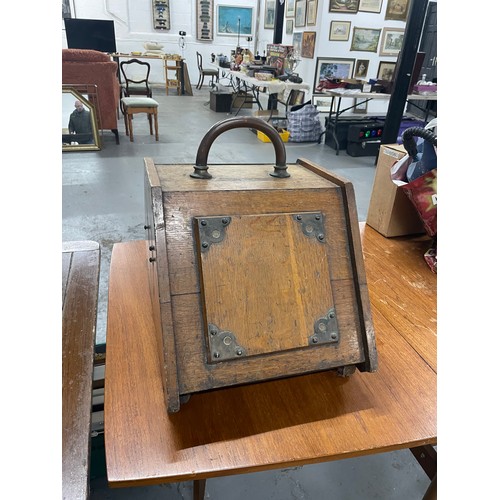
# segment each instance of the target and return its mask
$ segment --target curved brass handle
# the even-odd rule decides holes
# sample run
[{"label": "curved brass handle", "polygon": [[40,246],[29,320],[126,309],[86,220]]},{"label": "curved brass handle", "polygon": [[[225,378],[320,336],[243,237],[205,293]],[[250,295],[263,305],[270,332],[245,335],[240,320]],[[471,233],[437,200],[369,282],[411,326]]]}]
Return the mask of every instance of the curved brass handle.
[{"label": "curved brass handle", "polygon": [[213,177],[208,172],[207,160],[210,148],[215,139],[225,131],[237,128],[251,128],[256,129],[266,134],[270,139],[274,147],[276,155],[276,163],[274,167],[274,171],[269,174],[274,177],[285,178],[291,176],[287,171],[285,146],[279,134],[274,127],[267,122],[259,118],[253,117],[233,117],[214,124],[204,136],[199,146],[196,158],[196,163],[194,167],[194,172],[190,174],[191,177],[199,179],[209,179]]}]

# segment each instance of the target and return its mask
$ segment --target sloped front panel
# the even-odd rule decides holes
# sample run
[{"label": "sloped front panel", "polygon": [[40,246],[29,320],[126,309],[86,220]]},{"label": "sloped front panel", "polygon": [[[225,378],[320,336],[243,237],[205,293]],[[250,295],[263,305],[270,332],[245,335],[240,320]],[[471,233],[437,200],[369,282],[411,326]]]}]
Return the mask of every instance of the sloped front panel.
[{"label": "sloped front panel", "polygon": [[227,215],[216,217],[196,217],[194,230],[199,263],[208,363],[214,363],[301,348],[311,348],[322,342],[337,342],[335,312],[326,244],[329,235],[325,233],[322,212],[300,214],[295,213],[255,215]]}]

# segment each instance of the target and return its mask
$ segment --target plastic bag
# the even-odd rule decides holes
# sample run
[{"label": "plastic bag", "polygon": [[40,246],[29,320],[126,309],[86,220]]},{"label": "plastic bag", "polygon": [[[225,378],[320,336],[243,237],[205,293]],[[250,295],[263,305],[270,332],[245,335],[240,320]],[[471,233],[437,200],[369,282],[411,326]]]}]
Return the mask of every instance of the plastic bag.
[{"label": "plastic bag", "polygon": [[323,131],[317,108],[311,104],[307,103],[293,108],[287,115],[288,121],[288,130],[290,134],[289,141],[292,142],[318,142]]}]

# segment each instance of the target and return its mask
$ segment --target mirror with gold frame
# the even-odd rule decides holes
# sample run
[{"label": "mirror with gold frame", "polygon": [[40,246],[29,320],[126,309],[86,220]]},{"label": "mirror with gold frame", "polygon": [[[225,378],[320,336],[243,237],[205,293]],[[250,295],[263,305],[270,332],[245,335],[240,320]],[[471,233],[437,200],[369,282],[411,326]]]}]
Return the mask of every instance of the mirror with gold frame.
[{"label": "mirror with gold frame", "polygon": [[62,151],[86,151],[101,150],[101,145],[100,136],[98,132],[96,108],[93,103],[90,95],[70,86],[63,85],[62,90]]}]

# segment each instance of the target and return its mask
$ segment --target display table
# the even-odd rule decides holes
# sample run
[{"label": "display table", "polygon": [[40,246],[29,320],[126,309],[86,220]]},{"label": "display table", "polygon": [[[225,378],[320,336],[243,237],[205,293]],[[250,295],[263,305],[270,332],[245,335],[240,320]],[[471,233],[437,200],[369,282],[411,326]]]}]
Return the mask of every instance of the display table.
[{"label": "display table", "polygon": [[195,480],[195,498],[203,498],[204,480],[211,477],[289,467],[434,444],[437,440],[436,397],[436,278],[422,258],[430,240],[426,237],[386,239],[371,228],[362,224],[362,241],[380,367],[376,373],[356,373],[348,378],[340,378],[330,371],[194,394],[175,414],[167,414],[160,375],[160,361],[148,285],[148,250],[146,240],[114,244],[109,279],[105,405],[105,431],[107,476],[111,488]]},{"label": "display table", "polygon": [[[249,76],[245,72],[230,70],[223,67],[223,74],[229,78],[236,97],[240,92],[250,98],[243,101],[234,115],[238,114],[245,102],[257,103],[259,110],[263,109],[260,100],[260,93],[265,92],[269,94],[270,98],[285,105],[285,117],[289,105],[291,104],[289,100],[292,90],[301,90],[306,91],[310,89],[309,85],[305,83],[295,83],[287,81],[282,81],[275,79],[269,81],[265,81]],[[271,116],[273,109],[271,107]]]}]

